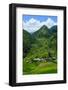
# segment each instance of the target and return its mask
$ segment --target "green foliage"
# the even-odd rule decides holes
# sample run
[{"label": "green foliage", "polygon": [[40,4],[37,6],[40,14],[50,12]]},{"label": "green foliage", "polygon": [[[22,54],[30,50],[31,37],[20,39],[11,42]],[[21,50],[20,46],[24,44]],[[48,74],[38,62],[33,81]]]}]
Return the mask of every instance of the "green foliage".
[{"label": "green foliage", "polygon": [[[24,51],[23,49],[24,53],[23,66],[23,74],[38,74],[53,73],[57,73],[57,26],[54,26],[50,29],[48,29],[45,25],[43,26],[37,31],[32,34],[31,34],[24,30],[23,33],[23,39]],[[46,59],[44,58],[51,58],[50,62],[49,59],[47,59],[46,63],[45,60],[43,61],[34,61],[35,58],[42,58]],[[53,60],[53,57],[55,57],[55,60]]]},{"label": "green foliage", "polygon": [[28,31],[23,30],[23,48],[24,54],[23,52],[24,56],[25,57],[27,53],[31,46],[31,37],[30,33],[26,32]]},{"label": "green foliage", "polygon": [[49,30],[44,24],[39,30],[34,33],[33,34],[33,35],[35,38],[40,37],[48,37],[49,36],[48,32]]}]

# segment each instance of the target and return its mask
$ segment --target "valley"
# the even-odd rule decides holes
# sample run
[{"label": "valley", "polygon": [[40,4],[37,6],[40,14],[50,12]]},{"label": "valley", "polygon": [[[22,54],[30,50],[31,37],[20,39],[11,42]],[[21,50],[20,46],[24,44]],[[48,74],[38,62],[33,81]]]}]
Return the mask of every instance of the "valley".
[{"label": "valley", "polygon": [[51,29],[47,28],[44,24],[40,29],[32,33],[27,32],[26,30],[23,30],[23,61],[22,59],[23,67],[22,72],[24,75],[37,74],[47,74],[51,73],[49,74],[57,73],[57,27],[56,25],[50,28]]}]

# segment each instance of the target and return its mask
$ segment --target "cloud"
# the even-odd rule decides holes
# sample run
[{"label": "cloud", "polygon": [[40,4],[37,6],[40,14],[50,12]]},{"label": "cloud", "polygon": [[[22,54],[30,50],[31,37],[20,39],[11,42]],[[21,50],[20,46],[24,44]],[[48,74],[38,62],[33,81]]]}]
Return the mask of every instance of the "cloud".
[{"label": "cloud", "polygon": [[56,23],[50,18],[49,18],[44,22],[42,22],[42,25],[46,25],[49,29],[50,28],[55,25],[57,25],[57,23]]},{"label": "cloud", "polygon": [[29,32],[34,32],[40,28],[41,26],[40,25],[40,21],[36,20],[32,18],[30,20],[25,23],[24,21],[23,24],[23,28]]},{"label": "cloud", "polygon": [[55,25],[58,25],[50,18],[49,18],[45,21],[40,22],[40,21],[33,18],[32,17],[29,21],[25,22],[23,22],[23,29],[27,30],[29,32],[34,32],[41,28],[41,26],[45,25],[49,28],[50,28]]}]

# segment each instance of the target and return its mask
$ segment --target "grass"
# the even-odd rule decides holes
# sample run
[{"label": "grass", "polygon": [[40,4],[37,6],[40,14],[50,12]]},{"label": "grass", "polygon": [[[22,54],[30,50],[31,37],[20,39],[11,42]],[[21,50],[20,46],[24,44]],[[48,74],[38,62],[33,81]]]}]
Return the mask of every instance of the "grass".
[{"label": "grass", "polygon": [[55,64],[51,62],[47,62],[45,63],[41,63],[39,66],[38,65],[36,69],[31,72],[34,74],[39,74],[52,73],[56,73],[57,71],[56,64]]},{"label": "grass", "polygon": [[51,73],[49,74],[53,73],[57,73],[57,63],[55,63],[51,61],[52,62],[48,61],[50,62],[38,62],[34,63],[34,61],[32,64],[28,63],[24,63],[25,66],[24,67],[23,72],[24,70],[23,74],[25,75],[26,73],[26,75],[29,74],[46,74]]}]

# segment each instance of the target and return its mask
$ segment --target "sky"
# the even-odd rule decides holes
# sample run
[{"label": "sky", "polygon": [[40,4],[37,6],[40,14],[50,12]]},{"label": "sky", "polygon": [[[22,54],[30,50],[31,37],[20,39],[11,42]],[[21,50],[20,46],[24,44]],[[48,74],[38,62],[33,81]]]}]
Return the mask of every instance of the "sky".
[{"label": "sky", "polygon": [[57,16],[46,16],[42,15],[44,16],[38,15],[23,15],[23,19],[25,23],[26,22],[30,20],[32,18],[33,18],[40,21],[40,22],[45,21],[49,18],[50,18],[55,22],[57,22]]},{"label": "sky", "polygon": [[50,28],[55,25],[57,25],[57,16],[48,16],[34,15],[23,15],[22,17],[23,25],[23,29],[27,30],[29,32],[34,32],[41,28],[44,24],[45,25],[49,28]]}]

